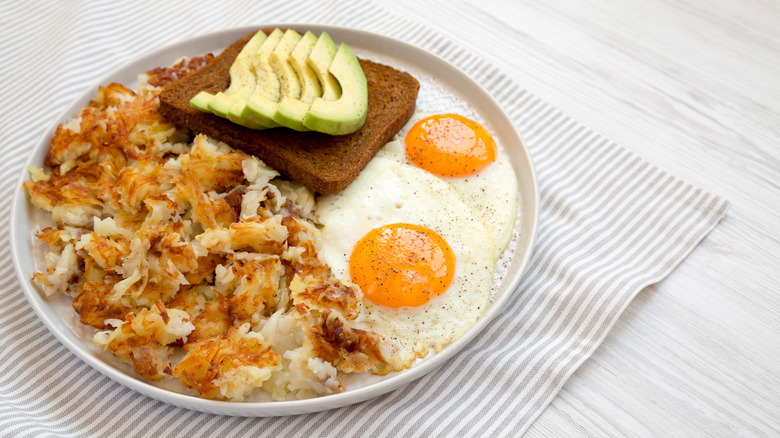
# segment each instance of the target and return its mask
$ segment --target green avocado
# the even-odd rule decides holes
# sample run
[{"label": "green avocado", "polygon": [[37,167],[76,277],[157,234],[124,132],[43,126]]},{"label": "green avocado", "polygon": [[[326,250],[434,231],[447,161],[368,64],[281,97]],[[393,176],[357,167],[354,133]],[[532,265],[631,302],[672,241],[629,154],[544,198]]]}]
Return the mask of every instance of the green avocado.
[{"label": "green avocado", "polygon": [[220,92],[214,95],[209,103],[209,108],[211,112],[221,117],[225,118],[229,109],[232,105],[234,101],[234,99],[223,92]]},{"label": "green avocado", "polygon": [[208,105],[213,113],[229,119],[234,122],[256,129],[263,127],[253,123],[248,123],[242,120],[235,120],[230,116],[231,109],[235,106],[241,106],[245,105],[247,100],[254,92],[256,85],[256,77],[252,63],[252,59],[263,43],[267,38],[264,32],[258,31],[245,45],[239,53],[229,70],[231,81],[229,87],[223,92],[217,93]]},{"label": "green avocado", "polygon": [[277,110],[272,119],[281,125],[300,131],[309,130],[303,126],[302,120],[298,121],[293,117],[290,117],[290,109],[300,97],[301,93],[301,83],[296,73],[289,62],[289,59],[295,47],[302,38],[295,30],[288,29],[279,43],[269,57],[269,62],[273,70],[276,74],[280,83],[280,98],[278,103]]},{"label": "green avocado", "polygon": [[338,49],[337,46],[327,32],[323,32],[318,39],[309,56],[307,61],[309,66],[315,74],[322,90],[322,99],[327,100],[337,100],[341,94],[341,90],[337,80],[328,70]]},{"label": "green avocado", "polygon": [[256,77],[256,89],[239,115],[241,120],[269,127],[280,126],[272,119],[276,112],[280,95],[280,82],[269,62],[270,56],[285,33],[279,29],[275,29],[260,47],[254,56],[252,61]]},{"label": "green avocado", "polygon": [[368,87],[366,78],[359,61],[356,56],[346,44],[342,43],[339,48],[329,68],[329,72],[335,77],[341,88],[341,96],[336,100],[329,101],[322,98],[315,99],[304,122],[304,126],[313,130],[333,135],[343,135],[355,132],[364,125],[368,108]]},{"label": "green avocado", "polygon": [[302,36],[293,30],[282,31],[276,28],[269,36],[259,31],[250,39],[237,56],[229,71],[231,82],[228,89],[215,95],[202,91],[189,101],[192,106],[201,111],[210,112],[252,129],[261,129],[283,126],[300,131],[314,130],[332,135],[343,135],[353,133],[362,127],[365,122],[368,106],[368,87],[366,78],[358,59],[346,44],[336,45],[327,33],[323,32],[319,38],[311,32],[307,32]]},{"label": "green avocado", "polygon": [[[215,95],[205,92],[201,92],[190,101],[191,106],[201,111],[211,112],[222,117],[229,117],[230,110],[238,101],[245,100],[254,92],[255,85],[254,72],[251,65],[251,61],[261,44],[267,39],[264,32],[258,31],[247,43],[237,56],[229,71],[231,79],[228,89]],[[253,124],[247,124],[255,130],[260,127]]]},{"label": "green avocado", "polygon": [[190,100],[190,105],[194,108],[204,112],[211,112],[209,105],[214,96],[212,94],[202,91]]},{"label": "green avocado", "polygon": [[303,121],[306,117],[313,101],[322,95],[321,87],[314,72],[306,62],[318,39],[316,35],[311,32],[306,32],[296,44],[286,59],[283,58],[285,52],[275,52],[272,56],[271,61],[277,72],[281,73],[283,95],[281,96],[274,120],[283,125],[299,131],[306,131],[310,130],[303,125]]}]

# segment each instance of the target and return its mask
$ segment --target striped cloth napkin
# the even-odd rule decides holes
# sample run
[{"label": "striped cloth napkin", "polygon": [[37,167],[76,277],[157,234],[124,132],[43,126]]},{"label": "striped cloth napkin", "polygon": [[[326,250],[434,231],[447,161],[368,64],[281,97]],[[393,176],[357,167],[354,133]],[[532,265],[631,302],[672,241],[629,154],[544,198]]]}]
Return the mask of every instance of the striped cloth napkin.
[{"label": "striped cloth napkin", "polygon": [[725,201],[680,181],[570,118],[514,82],[510,76],[416,21],[393,15],[371,2],[242,2],[147,2],[71,2],[55,4],[4,1],[1,7],[0,75],[7,104],[0,106],[0,176],[11,183],[1,189],[0,212],[8,218],[15,185],[31,147],[66,106],[90,84],[121,64],[167,43],[226,28],[275,22],[304,22],[354,27],[394,37],[442,56],[482,84],[504,106],[527,145],[537,167],[541,198],[540,226],[536,249],[526,274],[504,310],[470,345],[435,372],[376,399],[334,410],[306,415],[268,418],[248,418],[211,415],[172,406],[131,391],[90,368],[50,335],[26,302],[13,271],[7,220],[0,222],[0,307],[0,344],[0,435],[5,436],[291,436],[516,436],[527,429],[578,366],[592,354],[634,296],[645,287],[663,279],[716,225],[729,207]]}]

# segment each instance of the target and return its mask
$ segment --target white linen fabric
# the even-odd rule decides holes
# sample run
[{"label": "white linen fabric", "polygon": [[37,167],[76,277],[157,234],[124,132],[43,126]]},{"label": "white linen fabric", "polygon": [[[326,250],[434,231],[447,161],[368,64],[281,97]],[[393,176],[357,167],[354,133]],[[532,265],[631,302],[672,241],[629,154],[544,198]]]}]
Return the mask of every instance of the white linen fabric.
[{"label": "white linen fabric", "polygon": [[[553,398],[570,375],[596,349],[633,297],[643,288],[664,278],[716,225],[728,208],[728,202],[680,181],[561,113],[485,60],[463,49],[412,18],[396,16],[369,1],[250,2],[165,2],[148,0],[141,2],[2,2],[1,11],[0,77],[5,103],[0,108],[0,177],[9,183],[0,189],[0,309],[0,436],[321,436],[515,436],[521,434]],[[111,380],[81,361],[48,332],[25,300],[15,274],[9,247],[9,213],[17,179],[30,150],[63,109],[99,78],[125,62],[167,44],[216,30],[274,22],[304,22],[352,27],[394,37],[432,52],[457,66],[485,87],[508,113],[535,160],[541,195],[539,236],[528,271],[503,312],[473,342],[437,371],[376,399],[330,411],[305,415],[267,418],[229,417],[190,411],[143,396]]]}]

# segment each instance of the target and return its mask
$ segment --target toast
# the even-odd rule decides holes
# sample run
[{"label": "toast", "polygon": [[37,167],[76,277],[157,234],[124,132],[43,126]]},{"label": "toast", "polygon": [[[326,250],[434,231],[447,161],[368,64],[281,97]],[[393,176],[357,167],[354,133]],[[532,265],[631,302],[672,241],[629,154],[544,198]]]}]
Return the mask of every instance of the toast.
[{"label": "toast", "polygon": [[254,130],[239,125],[215,115],[200,111],[190,106],[190,99],[202,90],[214,94],[226,89],[230,83],[229,69],[237,55],[253,34],[249,34],[234,42],[210,63],[197,71],[165,86],[160,96],[160,110],[163,116],[175,124],[226,143],[232,147],[256,156],[274,169],[320,194],[339,192],[353,181],[381,147],[395,135],[411,117],[415,109],[419,83],[413,76],[388,66],[364,59],[359,59],[368,83],[368,110],[365,125],[353,134],[333,136],[316,132],[300,132],[285,128]]}]

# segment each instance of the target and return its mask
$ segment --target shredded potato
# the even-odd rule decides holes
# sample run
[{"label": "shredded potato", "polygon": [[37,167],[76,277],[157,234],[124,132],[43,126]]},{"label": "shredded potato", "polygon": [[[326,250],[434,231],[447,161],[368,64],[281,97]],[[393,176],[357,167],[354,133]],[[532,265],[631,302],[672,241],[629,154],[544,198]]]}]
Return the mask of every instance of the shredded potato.
[{"label": "shredded potato", "polygon": [[43,170],[31,166],[24,186],[34,206],[50,212],[57,226],[37,230],[36,235],[49,249],[33,278],[47,294],[62,293],[74,297],[73,306],[82,323],[98,329],[93,342],[133,366],[136,373],[151,380],[178,378],[184,386],[204,397],[241,401],[261,387],[275,399],[314,396],[342,391],[341,375],[350,372],[386,373],[409,366],[398,358],[396,346],[377,334],[354,328],[352,321],[360,315],[362,294],[356,287],[339,282],[317,255],[320,234],[311,217],[314,195],[300,184],[278,178],[279,174],[256,158],[207,137],[180,130],[159,115],[158,95],[167,82],[181,77],[212,60],[210,56],[183,60],[171,68],[154,69],[141,76],[137,93],[116,82],[100,88],[94,100],[70,121],[58,127],[51,141]]}]

